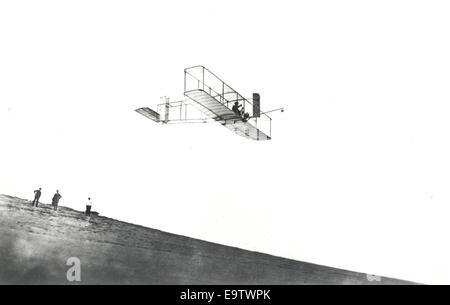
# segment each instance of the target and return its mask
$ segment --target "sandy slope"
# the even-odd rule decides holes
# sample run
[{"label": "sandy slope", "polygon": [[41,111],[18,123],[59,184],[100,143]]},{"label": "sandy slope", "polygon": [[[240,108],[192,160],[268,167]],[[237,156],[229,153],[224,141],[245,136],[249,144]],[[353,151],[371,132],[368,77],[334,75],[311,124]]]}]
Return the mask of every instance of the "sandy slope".
[{"label": "sandy slope", "polygon": [[[81,261],[81,284],[109,283],[114,284],[316,284],[377,284],[368,281],[366,275],[337,269],[300,262],[202,241],[159,231],[99,216],[86,219],[82,212],[62,207],[55,213],[49,205],[42,205],[38,208],[32,207],[30,201],[0,194],[0,284],[19,283],[45,284],[49,283],[68,284],[66,277],[67,267],[66,262],[69,257],[78,257]],[[381,284],[397,284],[402,282],[382,277]]]}]

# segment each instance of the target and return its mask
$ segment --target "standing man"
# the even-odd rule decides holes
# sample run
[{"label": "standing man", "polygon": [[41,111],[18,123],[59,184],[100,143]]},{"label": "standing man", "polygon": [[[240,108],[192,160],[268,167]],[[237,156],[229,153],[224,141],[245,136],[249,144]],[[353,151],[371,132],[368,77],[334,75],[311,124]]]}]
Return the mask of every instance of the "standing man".
[{"label": "standing man", "polygon": [[34,191],[35,195],[34,199],[32,203],[32,206],[36,206],[37,207],[39,203],[39,201],[41,194],[41,188],[38,188],[40,189]]},{"label": "standing man", "polygon": [[53,206],[55,211],[57,210],[59,201],[62,196],[59,194],[59,190],[57,190],[52,199],[52,206]]},{"label": "standing man", "polygon": [[91,198],[89,196],[88,201],[86,204],[86,210],[85,215],[89,217],[90,217],[91,210],[92,204]]}]

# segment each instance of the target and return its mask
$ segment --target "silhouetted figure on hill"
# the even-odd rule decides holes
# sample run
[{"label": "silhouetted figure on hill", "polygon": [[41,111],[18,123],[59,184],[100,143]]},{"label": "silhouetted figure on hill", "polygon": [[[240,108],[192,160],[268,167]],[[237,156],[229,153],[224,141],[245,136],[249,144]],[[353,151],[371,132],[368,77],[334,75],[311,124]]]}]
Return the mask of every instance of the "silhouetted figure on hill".
[{"label": "silhouetted figure on hill", "polygon": [[39,200],[41,196],[41,188],[38,188],[40,189],[34,191],[35,195],[34,199],[32,203],[32,205],[37,207],[39,203]]},{"label": "silhouetted figure on hill", "polygon": [[59,201],[60,200],[62,196],[59,194],[59,190],[57,190],[52,199],[52,206],[53,206],[55,211],[57,210]]},{"label": "silhouetted figure on hill", "polygon": [[88,201],[86,204],[86,210],[85,215],[89,217],[90,217],[91,212],[92,204],[91,198],[89,196]]}]

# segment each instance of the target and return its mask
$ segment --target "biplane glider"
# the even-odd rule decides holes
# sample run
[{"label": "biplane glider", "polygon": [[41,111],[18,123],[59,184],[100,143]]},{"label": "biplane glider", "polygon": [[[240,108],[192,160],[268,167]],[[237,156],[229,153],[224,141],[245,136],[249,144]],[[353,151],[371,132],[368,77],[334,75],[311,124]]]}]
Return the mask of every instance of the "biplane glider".
[{"label": "biplane glider", "polygon": [[180,101],[170,102],[168,97],[161,97],[161,103],[157,105],[156,111],[146,107],[138,108],[135,111],[152,120],[158,123],[168,124],[183,123],[198,123],[217,122],[239,135],[254,140],[271,140],[271,126],[272,120],[267,113],[279,110],[283,111],[282,108],[266,112],[262,112],[260,108],[260,97],[258,93],[253,93],[253,97],[250,99],[245,98],[206,68],[202,66],[193,66],[184,70],[184,100]]}]

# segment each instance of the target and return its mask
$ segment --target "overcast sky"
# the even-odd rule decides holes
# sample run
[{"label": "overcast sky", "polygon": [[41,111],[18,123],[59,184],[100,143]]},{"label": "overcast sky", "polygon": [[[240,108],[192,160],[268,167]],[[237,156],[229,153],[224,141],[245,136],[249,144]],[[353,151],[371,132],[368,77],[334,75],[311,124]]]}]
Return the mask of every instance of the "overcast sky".
[{"label": "overcast sky", "polygon": [[[450,283],[450,249],[448,244],[450,191],[450,109],[449,105],[450,57],[450,4],[446,1],[54,1],[15,1],[0,1],[0,193],[32,199],[34,188],[43,187],[43,202],[49,202],[56,189],[63,195],[60,204],[82,210],[88,196],[93,197],[93,208],[103,215],[165,231],[309,262],[427,283]],[[259,91],[263,111],[285,106],[285,113],[273,113],[272,140],[257,142],[240,137],[218,124],[158,125],[133,111],[139,106],[155,107],[165,94],[175,100],[183,96],[183,69],[193,65],[204,65],[245,96]]]}]

